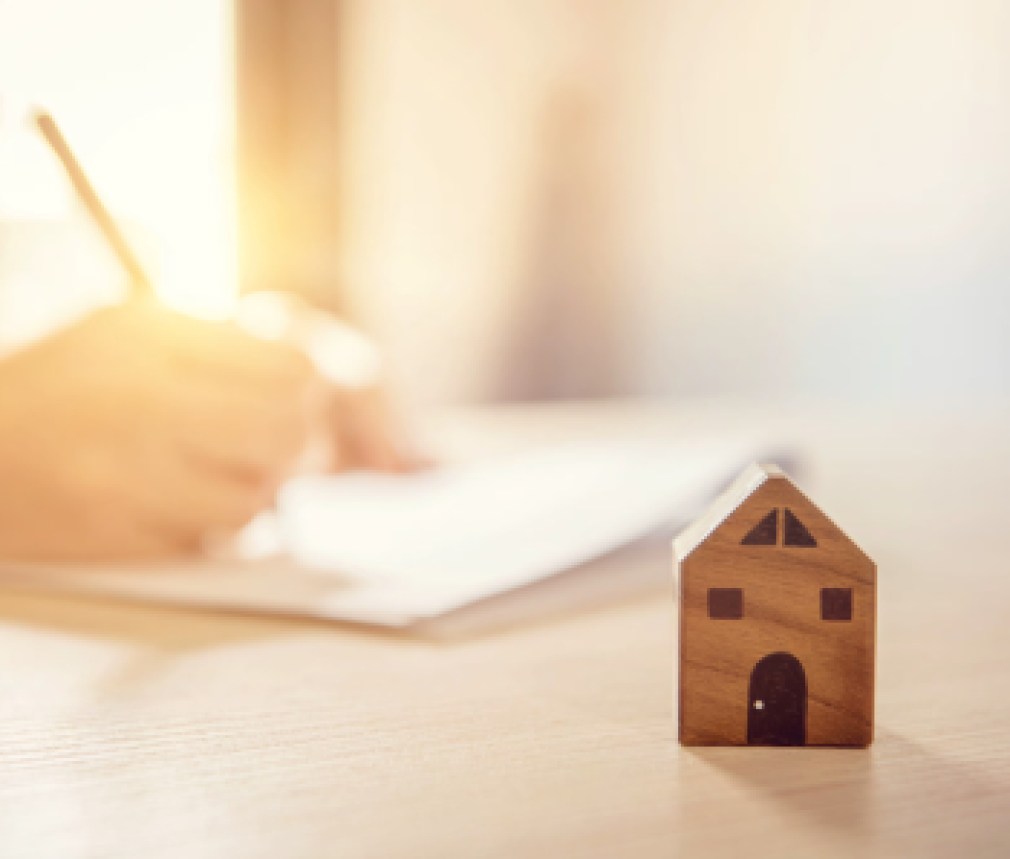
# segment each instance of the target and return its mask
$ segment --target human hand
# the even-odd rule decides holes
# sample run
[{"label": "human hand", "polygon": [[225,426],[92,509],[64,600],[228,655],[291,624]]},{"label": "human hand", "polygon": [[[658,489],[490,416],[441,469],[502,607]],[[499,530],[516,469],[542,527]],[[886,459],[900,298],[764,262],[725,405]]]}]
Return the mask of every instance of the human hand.
[{"label": "human hand", "polygon": [[214,323],[184,317],[150,303],[138,302],[96,312],[83,321],[0,362],[0,558],[28,560],[136,558],[195,552],[206,537],[234,531],[267,505],[301,453],[319,393],[318,381],[306,357],[288,345],[256,339],[230,323]]},{"label": "human hand", "polygon": [[244,295],[236,311],[243,327],[269,339],[282,339],[296,344],[313,359],[327,385],[326,406],[314,449],[313,465],[332,471],[363,469],[392,473],[406,473],[423,467],[429,463],[416,449],[400,415],[391,406],[387,392],[380,380],[382,363],[375,343],[352,326],[292,293],[272,291],[260,291]]},{"label": "human hand", "polygon": [[385,389],[378,385],[359,388],[330,388],[327,423],[332,444],[331,469],[336,471],[362,469],[397,474],[414,472],[427,466],[429,462],[414,446],[400,419],[391,407]]}]

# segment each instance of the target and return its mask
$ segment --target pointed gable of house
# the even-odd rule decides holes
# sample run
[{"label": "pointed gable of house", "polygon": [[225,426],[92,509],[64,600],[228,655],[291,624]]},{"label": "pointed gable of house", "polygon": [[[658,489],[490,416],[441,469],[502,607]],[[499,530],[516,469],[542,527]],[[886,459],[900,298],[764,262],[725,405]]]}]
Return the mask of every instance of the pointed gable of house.
[{"label": "pointed gable of house", "polygon": [[673,542],[675,555],[677,561],[683,561],[742,504],[762,485],[771,478],[785,478],[784,472],[776,465],[755,463],[750,466],[728,487],[714,500],[707,510],[682,531]]},{"label": "pointed gable of house", "polygon": [[[865,561],[872,570],[874,565],[862,549],[809,499],[777,465],[754,463],[712,502],[705,512],[684,529],[673,542],[675,560],[679,566],[725,524],[729,527],[731,518],[753,501],[743,529],[741,520],[735,523],[732,544],[741,549],[759,550],[778,547],[809,551],[817,549],[824,538],[837,551],[849,552]],[[758,499],[765,499],[769,504],[762,509]]]}]

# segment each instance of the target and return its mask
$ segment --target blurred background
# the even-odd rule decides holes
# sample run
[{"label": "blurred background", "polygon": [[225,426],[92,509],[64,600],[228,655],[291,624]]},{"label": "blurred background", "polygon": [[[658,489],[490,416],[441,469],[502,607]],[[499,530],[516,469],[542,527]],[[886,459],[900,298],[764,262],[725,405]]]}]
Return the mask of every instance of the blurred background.
[{"label": "blurred background", "polygon": [[852,0],[841,5],[802,0],[426,0],[0,0],[0,337],[17,343],[113,294],[122,277],[73,201],[59,168],[24,122],[29,106],[43,103],[61,121],[101,191],[134,234],[171,304],[200,313],[224,313],[239,289],[291,288],[347,314],[384,344],[397,391],[415,406],[620,395],[678,398],[699,394],[895,403],[977,403],[1010,397],[1010,5],[1001,0]]}]

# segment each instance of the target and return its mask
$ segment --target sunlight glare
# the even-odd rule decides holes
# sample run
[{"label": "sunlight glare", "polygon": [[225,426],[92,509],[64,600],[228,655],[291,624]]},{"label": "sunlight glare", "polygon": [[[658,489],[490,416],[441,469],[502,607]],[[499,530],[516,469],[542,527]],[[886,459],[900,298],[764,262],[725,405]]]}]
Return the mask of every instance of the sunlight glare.
[{"label": "sunlight glare", "polygon": [[[6,105],[9,132],[12,106],[19,115],[32,105],[51,111],[104,201],[124,229],[151,277],[160,298],[173,309],[217,319],[233,313],[238,289],[235,234],[233,44],[231,3],[224,0],[180,0],[172,4],[136,3],[131,0],[95,0],[87,5],[63,0],[42,0],[9,8],[0,41],[0,102]],[[41,218],[54,223],[84,223],[87,217],[73,199],[65,177],[43,143],[19,131],[0,139],[0,172],[4,177],[3,219]],[[30,47],[42,41],[51,49],[43,54]]]}]

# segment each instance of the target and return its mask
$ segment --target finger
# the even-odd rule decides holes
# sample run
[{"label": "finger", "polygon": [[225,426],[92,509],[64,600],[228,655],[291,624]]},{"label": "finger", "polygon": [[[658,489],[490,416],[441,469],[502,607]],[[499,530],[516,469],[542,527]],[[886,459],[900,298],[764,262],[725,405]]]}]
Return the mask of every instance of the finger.
[{"label": "finger", "polygon": [[152,561],[196,556],[200,551],[203,543],[192,535],[176,533],[173,529],[160,527],[157,523],[137,522],[136,527],[129,532],[113,535],[106,545],[94,554],[97,559],[127,561]]},{"label": "finger", "polygon": [[163,525],[156,519],[149,519],[135,507],[129,509],[109,504],[103,513],[89,516],[70,536],[69,540],[50,543],[46,548],[50,560],[100,560],[105,561],[150,560],[191,555],[199,550],[200,543],[192,533]]},{"label": "finger", "polygon": [[308,433],[307,399],[297,391],[283,391],[274,396],[263,396],[240,386],[217,384],[205,379],[180,381],[174,394],[170,397],[171,409],[165,418],[173,428],[172,435],[183,448],[206,460],[218,463],[222,467],[248,471],[254,474],[273,474],[282,472],[298,457],[305,445]]},{"label": "finger", "polygon": [[272,502],[275,487],[257,479],[235,473],[177,451],[174,457],[163,456],[157,465],[150,466],[128,503],[129,507],[137,510],[138,518],[148,523],[164,537],[178,544],[197,544],[208,531],[231,531],[241,527]]},{"label": "finger", "polygon": [[401,473],[416,470],[423,465],[419,457],[413,454],[403,440],[400,428],[393,419],[383,392],[374,388],[355,390],[345,390],[336,392],[333,404],[333,417],[342,466],[364,468],[393,473]]},{"label": "finger", "polygon": [[21,539],[4,546],[6,555],[11,561],[21,559],[48,562],[128,560],[160,558],[190,554],[200,545],[190,540],[180,539],[152,528],[145,523],[137,522],[120,515],[117,522],[98,528],[93,523],[78,521],[57,533],[50,531],[43,535],[23,534]]},{"label": "finger", "polygon": [[268,340],[253,336],[232,323],[213,322],[176,316],[164,323],[165,341],[170,355],[180,367],[199,373],[211,373],[242,383],[271,386],[307,383],[315,375],[313,365],[303,352],[288,343]]}]

